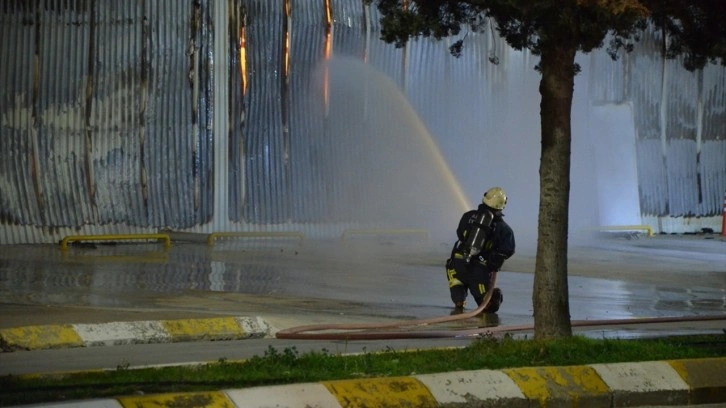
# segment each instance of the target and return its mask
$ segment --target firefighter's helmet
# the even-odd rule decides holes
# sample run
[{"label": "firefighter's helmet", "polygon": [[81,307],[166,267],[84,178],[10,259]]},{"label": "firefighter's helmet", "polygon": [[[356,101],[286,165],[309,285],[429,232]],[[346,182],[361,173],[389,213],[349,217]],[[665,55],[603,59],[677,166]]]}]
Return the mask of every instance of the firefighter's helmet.
[{"label": "firefighter's helmet", "polygon": [[500,187],[493,187],[485,192],[482,199],[482,203],[493,209],[501,211],[505,208],[507,201],[507,196],[504,190]]}]

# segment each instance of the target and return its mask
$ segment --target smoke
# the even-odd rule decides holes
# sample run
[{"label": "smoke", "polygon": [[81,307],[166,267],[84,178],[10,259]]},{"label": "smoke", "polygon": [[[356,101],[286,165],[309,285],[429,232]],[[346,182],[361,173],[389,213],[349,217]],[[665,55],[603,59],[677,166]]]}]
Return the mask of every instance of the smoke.
[{"label": "smoke", "polygon": [[[369,64],[355,58],[334,58],[317,71],[317,88],[328,88],[329,127],[333,143],[341,145],[335,166],[344,187],[345,206],[351,219],[388,228],[421,228],[429,230],[437,242],[453,242],[455,229],[462,212],[477,206],[484,191],[493,186],[502,186],[509,196],[504,218],[514,229],[519,254],[536,249],[539,194],[539,168],[541,149],[539,75],[534,69],[537,59],[526,53],[511,51],[502,54],[502,63],[481,65],[479,76],[471,76],[471,62],[442,55],[435,58],[449,58],[446,77],[437,74],[410,76],[405,94],[393,80]],[[608,148],[606,143],[595,143],[590,123],[592,115],[587,93],[588,60],[581,57],[582,72],[576,78],[572,115],[572,139],[570,209],[570,243],[581,243],[601,221],[598,193],[598,149]],[[613,124],[615,131],[632,131],[632,124],[625,123],[621,125]]]},{"label": "smoke", "polygon": [[[539,60],[529,53],[510,50],[502,54],[501,63],[497,65],[485,63],[478,66],[477,76],[472,75],[471,60],[452,59],[447,63],[450,77],[445,87],[423,81],[411,85],[410,89],[436,88],[429,96],[438,102],[435,108],[424,97],[414,104],[420,111],[427,111],[422,116],[439,143],[457,178],[476,205],[483,192],[491,186],[503,187],[509,196],[504,219],[513,227],[519,252],[531,252],[536,248],[539,198],[539,170],[541,151],[540,100],[539,87],[541,75],[533,69]],[[600,224],[600,208],[597,194],[598,180],[611,180],[608,174],[598,174],[596,165],[603,162],[601,156],[603,149],[613,147],[606,142],[593,144],[594,136],[591,127],[591,107],[588,95],[588,58],[582,55],[578,62],[584,69],[575,79],[575,90],[572,109],[572,139],[569,218],[570,243],[582,243],[584,238],[592,236],[593,228]],[[633,127],[631,123],[611,123],[614,132]],[[619,166],[617,161],[608,166]]]},{"label": "smoke", "polygon": [[426,230],[435,242],[453,242],[455,229],[462,212],[469,209],[470,202],[424,123],[395,82],[371,66],[355,58],[334,58],[316,70],[316,88],[327,94],[327,126],[331,143],[336,147],[329,168],[336,172],[336,207],[332,212],[357,224],[390,230],[403,229]]}]

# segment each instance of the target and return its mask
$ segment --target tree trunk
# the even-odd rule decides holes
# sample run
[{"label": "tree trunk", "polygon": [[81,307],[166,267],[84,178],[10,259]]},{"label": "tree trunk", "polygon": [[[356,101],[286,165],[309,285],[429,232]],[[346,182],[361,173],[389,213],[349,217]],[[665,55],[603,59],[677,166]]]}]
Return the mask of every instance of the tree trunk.
[{"label": "tree trunk", "polygon": [[541,78],[540,86],[541,102],[541,132],[542,144],[540,170],[540,193],[537,248],[533,294],[535,339],[543,339],[572,336],[572,329],[570,321],[567,264],[568,221],[569,205],[571,138],[571,109],[574,87],[576,45],[561,43],[543,45],[540,62]]}]

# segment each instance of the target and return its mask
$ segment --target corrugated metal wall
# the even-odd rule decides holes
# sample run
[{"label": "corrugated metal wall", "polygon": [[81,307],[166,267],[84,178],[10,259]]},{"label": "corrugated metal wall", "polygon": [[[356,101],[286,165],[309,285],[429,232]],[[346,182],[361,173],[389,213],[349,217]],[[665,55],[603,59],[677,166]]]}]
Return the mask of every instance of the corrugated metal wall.
[{"label": "corrugated metal wall", "polygon": [[121,2],[79,0],[75,1],[4,1],[0,15],[2,35],[0,53],[4,66],[0,75],[2,97],[0,196],[2,224],[43,227],[34,237],[9,237],[3,232],[3,241],[45,241],[59,229],[122,224],[132,228],[184,228],[210,221],[213,190],[209,184],[212,168],[211,90],[213,81],[211,73],[213,39],[210,35],[212,2],[146,1]]},{"label": "corrugated metal wall", "polygon": [[[383,212],[380,196],[389,192],[383,186],[373,187],[376,169],[370,169],[371,162],[383,165],[384,153],[371,151],[372,146],[395,147],[395,140],[406,136],[394,136],[389,129],[376,129],[376,122],[384,122],[388,113],[381,108],[381,90],[356,81],[372,72],[360,72],[360,67],[345,65],[327,66],[325,60],[351,57],[392,76],[402,86],[404,72],[415,72],[416,64],[406,68],[403,51],[379,40],[374,25],[378,19],[375,8],[364,7],[359,0],[289,2],[281,1],[243,1],[244,19],[234,23],[238,28],[229,31],[243,31],[246,58],[242,61],[246,87],[230,87],[234,107],[243,109],[244,124],[230,129],[232,152],[239,152],[239,157],[232,158],[230,189],[230,221],[259,226],[279,225],[338,224],[386,222],[373,216]],[[429,155],[422,161],[431,162],[436,159]],[[408,149],[407,155],[413,156],[416,149]],[[231,111],[230,118],[236,118],[239,113]],[[347,69],[359,71],[347,76]],[[372,82],[381,83],[381,78],[372,78]],[[393,111],[400,106],[388,106]]]},{"label": "corrugated metal wall", "polygon": [[[400,95],[360,84],[347,84],[344,90],[323,90],[324,61],[331,56],[349,56],[361,60],[393,81],[388,88],[400,87],[436,140],[454,133],[457,141],[482,137],[481,128],[519,120],[514,112],[504,123],[497,105],[525,103],[510,91],[534,65],[527,53],[510,58],[511,49],[493,32],[469,35],[462,58],[445,58],[447,41],[414,40],[403,50],[379,41],[378,12],[356,0],[141,0],[122,2],[98,0],[7,0],[0,3],[0,243],[55,242],[69,233],[148,232],[164,228],[202,232],[215,230],[296,229],[325,233],[366,220],[359,216],[373,195],[385,207],[387,190],[371,188],[371,180],[391,178],[385,165],[366,173],[360,170],[391,155],[372,151],[371,145],[409,153],[402,176],[427,180],[415,182],[431,196],[452,194],[434,187],[449,182],[433,174],[418,175],[426,165],[437,162],[435,150],[415,152],[411,148],[425,139],[394,140],[394,133],[421,133],[422,120],[399,106],[382,104],[371,92],[391,98]],[[721,67],[708,67],[701,73],[688,73],[675,61],[662,61],[658,33],[652,33],[629,55],[616,62],[607,62],[604,52],[593,53],[595,62],[588,81],[593,104],[632,102],[636,117],[638,168],[643,216],[697,217],[719,215],[726,182],[726,71]],[[388,130],[373,122],[389,120],[391,115],[407,116],[406,127]],[[444,157],[454,157],[462,146],[456,143],[441,144]],[[223,60],[229,70],[214,65]]]},{"label": "corrugated metal wall", "polygon": [[702,71],[690,72],[684,69],[680,59],[664,60],[661,56],[664,39],[659,31],[650,31],[638,44],[635,52],[625,56],[616,62],[608,61],[605,54],[598,55],[590,84],[594,104],[630,102],[634,108],[637,137],[636,143],[641,210],[643,217],[690,218],[721,216],[726,183],[726,69],[719,65],[708,65]]}]

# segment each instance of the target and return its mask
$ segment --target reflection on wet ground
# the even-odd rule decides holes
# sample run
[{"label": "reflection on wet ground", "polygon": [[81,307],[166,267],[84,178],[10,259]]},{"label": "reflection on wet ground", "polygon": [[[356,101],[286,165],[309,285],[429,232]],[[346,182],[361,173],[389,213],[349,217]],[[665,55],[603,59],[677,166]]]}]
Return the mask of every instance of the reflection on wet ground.
[{"label": "reflection on wet ground", "polygon": [[[245,312],[324,310],[328,312],[407,318],[422,318],[446,315],[451,310],[443,266],[449,247],[408,246],[387,242],[341,242],[335,241],[275,242],[259,240],[253,242],[223,241],[211,246],[201,243],[176,243],[167,251],[160,244],[73,245],[65,252],[55,245],[24,245],[0,246],[0,304],[88,306],[111,308],[202,310],[246,308]],[[692,237],[679,242],[675,239],[604,240],[590,245],[570,248],[569,285],[572,319],[615,319],[633,317],[696,315],[726,313],[726,243],[722,240],[698,240]],[[498,286],[504,290],[505,302],[497,317],[500,324],[520,324],[531,322],[534,255],[525,251],[508,260],[498,278]]]}]

